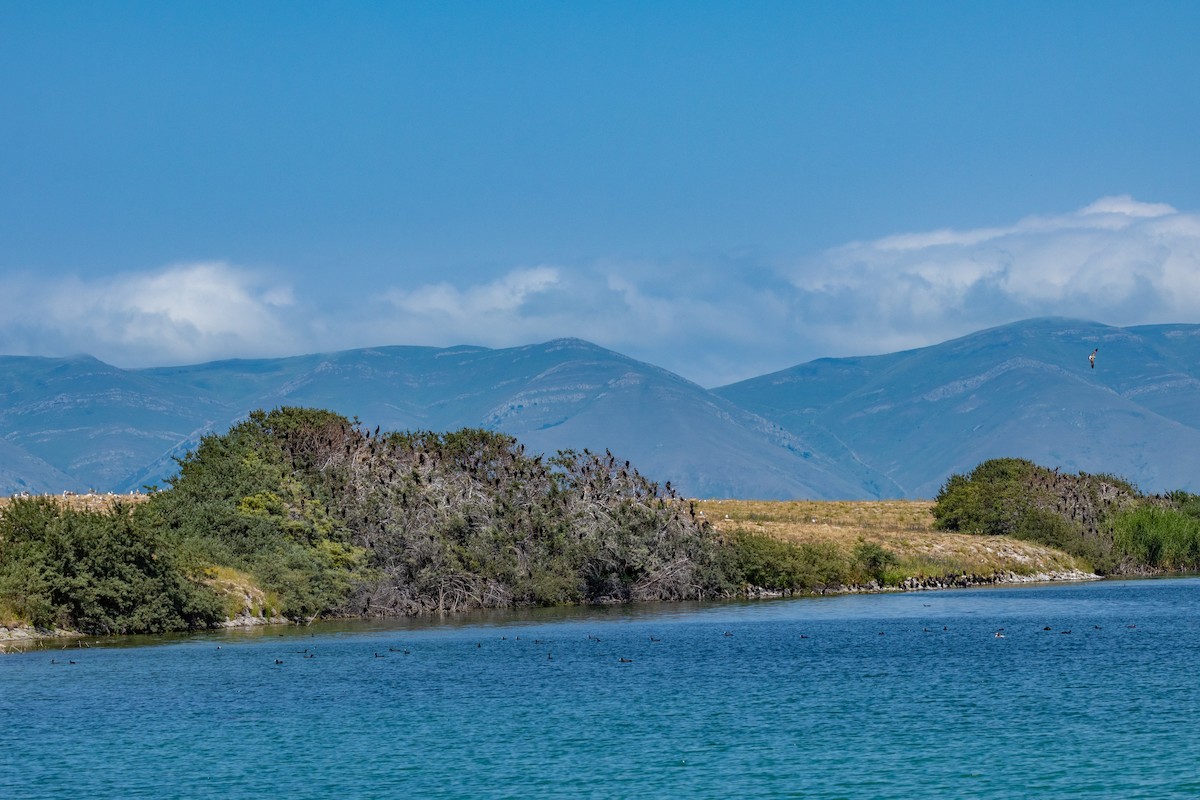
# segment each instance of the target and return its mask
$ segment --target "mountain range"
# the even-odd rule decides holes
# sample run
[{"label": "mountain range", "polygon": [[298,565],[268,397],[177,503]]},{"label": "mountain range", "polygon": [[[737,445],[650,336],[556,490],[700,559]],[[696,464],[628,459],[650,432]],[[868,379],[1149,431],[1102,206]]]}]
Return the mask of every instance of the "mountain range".
[{"label": "mountain range", "polygon": [[[231,360],[176,367],[125,370],[91,358],[0,357],[0,492],[128,491],[167,480],[180,458],[207,433],[220,433],[255,409],[302,405],[326,408],[359,419],[366,428],[440,430],[479,426],[512,434],[534,451],[606,449],[687,495],[705,497],[854,499],[932,497],[949,476],[993,457],[1014,456],[1070,471],[1111,472],[1131,480],[1145,491],[1200,490],[1200,324],[1117,327],[1077,320],[1044,317],[985,330],[933,346],[883,355],[823,359],[709,390],[668,371],[581,340],[565,339],[512,348],[393,346],[271,359]],[[1099,347],[1094,369],[1086,356]]]}]

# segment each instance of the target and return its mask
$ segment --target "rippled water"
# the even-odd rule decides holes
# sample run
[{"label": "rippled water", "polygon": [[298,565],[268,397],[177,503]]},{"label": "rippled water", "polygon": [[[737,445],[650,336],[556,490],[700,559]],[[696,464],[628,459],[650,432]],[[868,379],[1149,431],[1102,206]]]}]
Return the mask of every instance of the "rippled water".
[{"label": "rippled water", "polygon": [[445,622],[361,624],[107,642],[87,649],[47,649],[0,657],[0,798],[341,797],[913,797],[1192,797],[1200,795],[1200,738],[1192,731],[1200,709],[1200,580],[1188,578],[713,605],[679,605],[494,615]]}]

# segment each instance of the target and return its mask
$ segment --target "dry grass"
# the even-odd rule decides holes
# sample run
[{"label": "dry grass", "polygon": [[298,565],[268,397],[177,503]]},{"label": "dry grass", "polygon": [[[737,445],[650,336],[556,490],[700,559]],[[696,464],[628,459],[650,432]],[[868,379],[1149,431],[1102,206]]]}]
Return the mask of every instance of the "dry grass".
[{"label": "dry grass", "polygon": [[229,567],[210,567],[204,581],[223,597],[226,619],[249,618],[273,618],[278,616],[281,605],[279,598],[274,593],[262,590],[249,574]]},{"label": "dry grass", "polygon": [[1090,572],[1090,564],[1050,547],[1007,537],[981,536],[940,531],[933,529],[932,501],[781,501],[697,500],[697,508],[721,531],[746,530],[798,543],[832,543],[848,558],[861,541],[878,544],[897,556],[896,577],[932,577],[962,573],[982,575],[1010,572],[1022,575],[1079,571]]},{"label": "dry grass", "polygon": [[[148,500],[148,495],[141,493],[118,494],[106,493],[88,493],[78,494],[69,492],[58,495],[41,495],[66,507],[79,511],[109,511],[115,503],[139,503]],[[0,497],[0,514],[12,501],[13,497]]]}]

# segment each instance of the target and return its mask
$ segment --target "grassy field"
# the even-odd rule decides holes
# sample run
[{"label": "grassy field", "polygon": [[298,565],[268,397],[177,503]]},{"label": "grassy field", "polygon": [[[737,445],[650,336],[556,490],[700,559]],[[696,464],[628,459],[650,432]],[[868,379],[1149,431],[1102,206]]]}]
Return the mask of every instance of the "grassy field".
[{"label": "grassy field", "polygon": [[1006,537],[971,535],[938,531],[933,528],[932,501],[775,501],[703,500],[696,505],[719,531],[751,531],[798,543],[833,544],[849,561],[857,545],[864,542],[880,545],[897,559],[886,571],[887,584],[909,577],[925,579],[961,574],[984,576],[1007,573],[1025,576],[1091,571],[1090,565],[1060,551],[1037,544]]}]

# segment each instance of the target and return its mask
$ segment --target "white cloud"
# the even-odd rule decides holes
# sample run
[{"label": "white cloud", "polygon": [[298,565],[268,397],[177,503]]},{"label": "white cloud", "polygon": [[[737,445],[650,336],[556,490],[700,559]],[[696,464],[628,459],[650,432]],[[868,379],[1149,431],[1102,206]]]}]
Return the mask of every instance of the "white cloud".
[{"label": "white cloud", "polygon": [[1033,316],[1073,316],[1119,325],[1200,321],[1200,308],[1195,301],[1200,284],[1200,215],[1182,212],[1164,204],[1145,203],[1124,196],[1101,199],[1074,213],[1029,218],[1005,227],[903,234],[839,247],[796,265],[790,272],[798,310],[831,354],[874,353],[897,347],[929,344],[985,327]]},{"label": "white cloud", "polygon": [[1156,217],[1170,215],[1177,213],[1174,208],[1166,204],[1156,204],[1139,202],[1127,195],[1101,198],[1078,212],[1081,217],[1101,214],[1110,214],[1122,217],[1136,218],[1143,217]]},{"label": "white cloud", "polygon": [[566,336],[585,338],[614,348],[673,328],[672,320],[679,297],[665,298],[646,293],[641,283],[629,272],[608,264],[570,268],[544,266],[515,269],[500,278],[475,284],[457,285],[445,282],[414,287],[396,287],[384,293],[385,307],[361,320],[355,338],[438,346],[465,343],[498,347],[520,345]]},{"label": "white cloud", "polygon": [[216,261],[176,265],[146,273],[126,273],[91,279],[77,277],[49,282],[18,276],[5,280],[0,301],[6,323],[0,330],[0,349],[9,353],[85,353],[126,366],[200,361],[215,358],[290,352],[296,343],[296,336],[284,318],[284,311],[293,303],[289,287],[267,284],[261,276]]},{"label": "white cloud", "polygon": [[461,290],[446,282],[411,289],[395,288],[385,294],[385,298],[399,310],[414,317],[442,323],[477,323],[483,318],[492,318],[517,313],[529,299],[552,289],[560,283],[558,270],[547,266],[516,270],[495,281]]},{"label": "white cloud", "polygon": [[1072,213],[1025,218],[1007,226],[909,233],[845,245],[779,268],[743,258],[525,266],[470,282],[457,275],[435,283],[396,285],[358,297],[351,306],[335,307],[335,299],[220,261],[182,264],[146,272],[50,281],[13,277],[0,279],[0,352],[54,355],[85,352],[122,366],[187,363],[237,356],[271,356],[394,344],[442,346],[461,344],[508,347],[573,335],[662,366],[708,386],[729,382],[825,356],[868,355],[927,345],[983,328],[1034,316],[1073,316],[1119,325],[1159,322],[1200,322],[1200,214],[1114,196]]},{"label": "white cloud", "polygon": [[762,268],[752,280],[729,264],[614,262],[596,262],[584,265],[516,269],[502,277],[473,284],[456,285],[445,282],[414,287],[397,287],[383,293],[385,304],[355,321],[339,326],[340,346],[393,343],[441,346],[466,343],[494,347],[516,346],[561,337],[579,337],[666,368],[709,385],[748,376],[757,364],[785,365],[794,352],[792,335],[778,335],[788,327],[787,283]]}]

